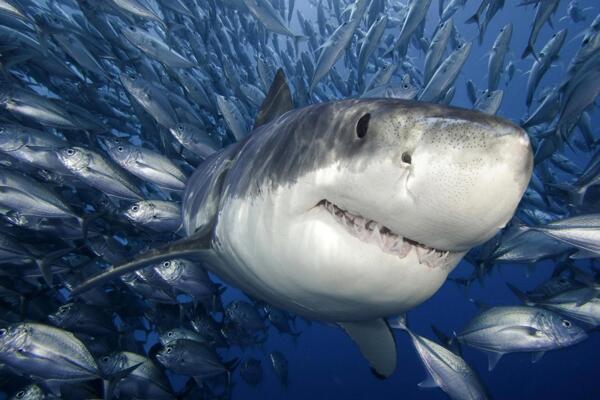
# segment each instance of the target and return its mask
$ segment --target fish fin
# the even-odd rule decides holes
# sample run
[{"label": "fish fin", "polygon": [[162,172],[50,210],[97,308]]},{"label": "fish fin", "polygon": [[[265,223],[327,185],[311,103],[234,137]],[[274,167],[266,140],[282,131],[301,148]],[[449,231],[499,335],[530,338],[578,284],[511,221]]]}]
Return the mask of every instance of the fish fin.
[{"label": "fish fin", "polygon": [[200,232],[190,236],[167,244],[142,254],[130,261],[116,266],[94,277],[89,279],[71,291],[71,296],[75,296],[124,274],[136,271],[149,265],[153,264],[176,257],[181,257],[197,255],[210,251],[210,236],[204,232]]},{"label": "fish fin", "polygon": [[538,351],[540,352],[536,352],[532,353],[532,363],[536,363],[542,359],[545,354],[545,351]]},{"label": "fish fin", "polygon": [[488,357],[488,371],[492,371],[496,366],[498,362],[504,354],[504,353],[493,352],[489,352],[487,353]]},{"label": "fish fin", "polygon": [[527,305],[531,305],[532,303],[527,295],[519,289],[513,285],[509,283],[505,283],[508,287],[518,299]]},{"label": "fish fin", "polygon": [[521,59],[525,59],[527,56],[532,55],[536,61],[539,61],[539,58],[535,52],[535,48],[534,50],[532,43],[528,43],[524,51],[521,56]]},{"label": "fish fin", "polygon": [[543,335],[543,332],[530,326],[509,326],[498,330],[498,332],[513,332],[517,334],[523,334],[531,336],[538,336]]},{"label": "fish fin", "polygon": [[427,389],[432,388],[437,388],[439,385],[436,383],[434,378],[430,375],[428,375],[422,382],[418,383],[418,386],[421,388]]},{"label": "fish fin", "polygon": [[598,294],[598,289],[588,288],[585,292],[583,296],[577,301],[575,305],[578,307],[584,305],[594,299]]},{"label": "fish fin", "polygon": [[374,320],[358,322],[343,322],[339,324],[349,335],[358,346],[363,355],[369,363],[372,371],[377,377],[384,378],[390,377],[396,368],[397,360],[397,356],[395,340],[393,335],[387,323],[384,319],[376,319]]},{"label": "fish fin", "polygon": [[405,313],[398,315],[398,317],[389,319],[388,320],[388,324],[390,328],[408,331],[408,326],[407,317]]},{"label": "fish fin", "polygon": [[44,279],[49,287],[53,286],[52,262],[53,262],[70,253],[75,249],[70,247],[65,249],[60,249],[49,253],[41,259],[35,261]]},{"label": "fish fin", "polygon": [[121,380],[128,376],[132,372],[139,367],[143,363],[138,363],[134,365],[116,373],[108,375],[103,377],[103,400],[109,400],[113,398],[113,394],[116,384]]},{"label": "fish fin", "polygon": [[468,18],[465,22],[465,23],[469,24],[476,23],[478,26],[479,28],[480,24],[480,15],[477,13]]},{"label": "fish fin", "polygon": [[430,325],[432,330],[439,340],[447,349],[460,356],[462,356],[462,349],[459,341],[455,337],[451,337],[447,335],[434,325]]}]

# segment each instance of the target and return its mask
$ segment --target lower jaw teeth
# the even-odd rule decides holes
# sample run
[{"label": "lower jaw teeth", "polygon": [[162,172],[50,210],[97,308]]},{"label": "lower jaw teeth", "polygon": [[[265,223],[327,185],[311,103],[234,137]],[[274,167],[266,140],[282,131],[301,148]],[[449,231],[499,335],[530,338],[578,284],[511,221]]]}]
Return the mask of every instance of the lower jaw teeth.
[{"label": "lower jaw teeth", "polygon": [[405,239],[392,233],[388,228],[381,226],[376,222],[371,220],[367,220],[360,216],[351,214],[334,205],[333,203],[323,200],[320,204],[345,227],[348,232],[362,241],[368,242],[372,242],[380,247],[384,251],[396,255],[401,258],[405,258],[414,249],[419,263],[427,265],[429,267],[435,267],[440,261],[448,256],[449,251],[439,251],[434,249],[428,248],[413,241]]}]

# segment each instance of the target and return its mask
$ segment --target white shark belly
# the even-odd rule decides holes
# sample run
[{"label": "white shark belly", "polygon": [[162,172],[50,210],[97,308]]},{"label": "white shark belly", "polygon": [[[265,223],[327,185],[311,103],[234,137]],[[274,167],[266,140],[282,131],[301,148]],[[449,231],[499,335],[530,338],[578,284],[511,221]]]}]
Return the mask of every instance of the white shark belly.
[{"label": "white shark belly", "polygon": [[[215,232],[217,252],[223,261],[222,266],[227,271],[214,271],[230,278],[233,284],[264,300],[310,318],[339,322],[369,320],[402,312],[417,306],[436,292],[445,280],[449,272],[458,264],[464,253],[451,254],[442,265],[432,267],[420,262],[414,249],[404,257],[384,252],[375,243],[368,243],[350,235],[330,214],[320,208],[314,208],[302,214],[292,216],[287,207],[275,205],[294,205],[294,193],[281,188],[278,193],[252,199],[229,198],[222,206]],[[273,229],[273,225],[284,226],[290,226],[282,235],[280,229]]]}]

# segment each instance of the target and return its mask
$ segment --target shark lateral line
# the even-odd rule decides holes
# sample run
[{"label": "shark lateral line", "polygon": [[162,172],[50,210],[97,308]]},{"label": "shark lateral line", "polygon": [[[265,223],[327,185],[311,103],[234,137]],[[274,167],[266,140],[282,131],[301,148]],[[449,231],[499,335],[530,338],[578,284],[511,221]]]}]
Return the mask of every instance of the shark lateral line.
[{"label": "shark lateral line", "polygon": [[187,182],[181,209],[187,238],[161,246],[92,278],[73,291],[74,296],[120,275],[173,257],[190,256],[200,259],[210,271],[254,297],[312,319],[337,323],[351,336],[378,376],[389,377],[396,368],[396,345],[385,318],[412,309],[433,295],[470,248],[487,241],[511,219],[531,177],[533,161],[529,138],[522,129],[500,118],[474,111],[398,99],[348,99],[293,109],[292,98],[285,77],[280,69],[268,93],[251,134],[207,158]]}]

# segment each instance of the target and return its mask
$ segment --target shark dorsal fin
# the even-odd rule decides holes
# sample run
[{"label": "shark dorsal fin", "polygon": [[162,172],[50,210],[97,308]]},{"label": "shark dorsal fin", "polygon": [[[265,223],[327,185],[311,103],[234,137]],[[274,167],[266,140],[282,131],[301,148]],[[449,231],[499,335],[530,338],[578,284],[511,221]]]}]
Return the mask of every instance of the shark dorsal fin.
[{"label": "shark dorsal fin", "polygon": [[254,128],[264,125],[294,108],[291,93],[283,70],[280,68],[277,72],[266,97],[262,104],[255,121]]}]

